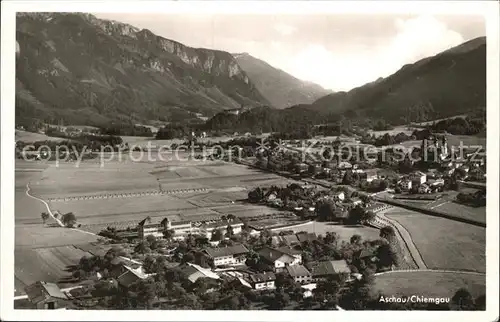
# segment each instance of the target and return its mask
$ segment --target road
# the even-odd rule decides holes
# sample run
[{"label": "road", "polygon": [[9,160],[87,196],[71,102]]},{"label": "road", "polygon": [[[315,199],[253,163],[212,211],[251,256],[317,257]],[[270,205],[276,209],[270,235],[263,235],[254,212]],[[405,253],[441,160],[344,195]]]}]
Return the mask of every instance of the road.
[{"label": "road", "polygon": [[419,269],[428,269],[418,249],[414,243],[412,238],[410,234],[405,227],[400,224],[400,223],[385,216],[385,213],[387,210],[377,213],[377,216],[386,221],[392,224],[397,230],[404,242],[401,246],[407,248],[409,252],[415,263]]},{"label": "road", "polygon": [[[60,219],[55,217],[48,204],[46,201],[30,194],[30,187],[28,182],[26,185],[26,194],[27,196],[36,200],[43,203],[44,204],[46,208],[48,213],[55,222],[61,227],[65,227],[65,226],[61,221]],[[83,233],[93,235],[102,238],[104,237],[99,236],[96,234],[86,231],[75,228],[67,228],[69,229]]]}]

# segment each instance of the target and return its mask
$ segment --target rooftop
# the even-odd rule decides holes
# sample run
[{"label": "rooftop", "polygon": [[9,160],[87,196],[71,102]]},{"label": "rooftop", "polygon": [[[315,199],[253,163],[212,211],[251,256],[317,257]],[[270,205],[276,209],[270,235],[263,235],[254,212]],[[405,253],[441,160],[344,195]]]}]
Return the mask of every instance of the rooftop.
[{"label": "rooftop", "polygon": [[360,258],[371,257],[375,256],[374,252],[372,250],[368,249],[364,249],[360,251],[358,257]]},{"label": "rooftop", "polygon": [[288,263],[292,263],[295,259],[292,255],[283,252],[277,249],[269,247],[264,247],[264,248],[258,251],[259,255],[264,259],[270,262],[274,263],[275,261],[279,259],[284,262]]},{"label": "rooftop", "polygon": [[302,251],[287,247],[288,246],[283,246],[285,247],[279,247],[275,249],[279,251],[280,251],[286,254],[293,255],[291,256],[302,254]]},{"label": "rooftop", "polygon": [[258,283],[276,280],[276,277],[274,273],[270,272],[263,272],[265,273],[261,273],[250,275],[249,278],[253,283]]},{"label": "rooftop", "polygon": [[331,275],[343,273],[351,273],[351,271],[346,261],[344,260],[337,260],[335,261],[328,261],[320,262],[312,269],[312,273],[314,276],[319,275]]},{"label": "rooftop", "polygon": [[301,276],[309,276],[312,274],[302,265],[294,265],[290,266],[287,266],[287,270],[290,275],[290,276],[294,277]]},{"label": "rooftop", "polygon": [[307,240],[311,241],[316,240],[317,240],[318,237],[317,236],[315,233],[297,233],[296,235],[299,241],[302,242],[303,242]]},{"label": "rooftop", "polygon": [[248,249],[243,245],[239,244],[239,245],[217,248],[206,248],[205,250],[209,256],[213,258],[227,256],[232,255],[243,254],[248,252]]},{"label": "rooftop", "polygon": [[145,218],[137,224],[140,226],[149,225],[161,225],[161,223],[167,218],[159,216],[157,217],[149,217]]},{"label": "rooftop", "polygon": [[272,239],[273,243],[278,244],[283,243],[287,245],[291,245],[294,244],[299,243],[297,236],[293,235],[286,235],[282,236],[273,236]]},{"label": "rooftop", "polygon": [[186,263],[175,268],[180,271],[187,279],[193,283],[199,278],[205,277],[207,278],[216,279],[220,279],[219,275],[213,272],[209,269],[204,268],[198,265],[191,263]]},{"label": "rooftop", "polygon": [[29,300],[33,303],[37,303],[44,300],[48,297],[63,299],[69,299],[60,289],[57,285],[53,283],[49,283],[41,281],[39,281],[25,287],[25,291],[27,295]]}]

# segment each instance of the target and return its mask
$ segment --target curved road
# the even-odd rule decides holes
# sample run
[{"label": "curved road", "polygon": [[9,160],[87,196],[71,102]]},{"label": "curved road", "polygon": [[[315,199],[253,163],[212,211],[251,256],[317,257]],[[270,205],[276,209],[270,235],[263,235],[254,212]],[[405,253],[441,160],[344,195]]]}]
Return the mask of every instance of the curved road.
[{"label": "curved road", "polygon": [[377,216],[386,221],[392,224],[398,231],[401,237],[403,238],[405,246],[407,247],[418,268],[422,270],[427,269],[427,267],[418,249],[414,243],[412,238],[410,234],[405,227],[400,224],[400,223],[385,216],[385,211],[377,213]]}]

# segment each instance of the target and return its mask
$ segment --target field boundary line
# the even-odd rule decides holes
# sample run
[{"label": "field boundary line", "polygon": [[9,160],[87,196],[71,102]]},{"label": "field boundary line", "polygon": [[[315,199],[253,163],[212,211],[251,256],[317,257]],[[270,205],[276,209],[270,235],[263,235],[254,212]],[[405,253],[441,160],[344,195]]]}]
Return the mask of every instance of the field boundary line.
[{"label": "field boundary line", "polygon": [[409,269],[397,270],[398,269],[384,272],[375,273],[374,276],[378,276],[393,273],[402,273],[423,272],[444,273],[457,274],[464,274],[475,275],[486,276],[486,273],[480,272],[470,271],[460,270],[428,269]]},{"label": "field boundary line", "polygon": [[50,202],[79,201],[84,200],[107,199],[128,198],[148,196],[158,196],[180,194],[184,193],[203,192],[207,192],[213,190],[209,188],[191,188],[187,189],[182,189],[164,190],[160,191],[160,190],[137,192],[132,192],[116,193],[106,194],[88,195],[74,196],[54,198],[48,198],[49,203]]},{"label": "field boundary line", "polygon": [[394,200],[390,200],[379,198],[375,199],[380,202],[402,208],[417,212],[425,215],[452,220],[472,225],[484,228],[486,228],[486,223],[475,220],[448,214],[434,209],[424,208],[413,206]]},{"label": "field boundary line", "polygon": [[[415,263],[419,268],[423,269],[427,269],[427,265],[426,265],[420,252],[415,244],[409,231],[400,223],[396,220],[391,219],[385,215],[385,212],[377,213],[377,215],[383,221],[387,222],[394,227],[402,239],[404,243]],[[406,232],[407,236],[404,236]]]}]

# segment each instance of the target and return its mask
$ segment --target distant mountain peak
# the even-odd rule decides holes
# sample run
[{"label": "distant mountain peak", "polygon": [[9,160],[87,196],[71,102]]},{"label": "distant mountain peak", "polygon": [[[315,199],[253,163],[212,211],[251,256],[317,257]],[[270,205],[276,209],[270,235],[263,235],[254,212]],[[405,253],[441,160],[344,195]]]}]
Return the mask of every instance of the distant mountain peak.
[{"label": "distant mountain peak", "polygon": [[88,13],[22,13],[17,15],[16,34],[18,58],[16,66],[16,109],[24,111],[16,122],[34,118],[43,120],[64,119],[66,123],[93,125],[105,124],[110,121],[156,121],[169,122],[187,119],[196,113],[211,116],[222,110],[243,105],[258,106],[269,103],[258,90],[230,53],[223,51],[193,48],[155,34],[149,30],[112,20],[99,19]]},{"label": "distant mountain peak", "polygon": [[282,109],[299,104],[308,104],[313,102],[317,99],[332,92],[321,87],[313,82],[301,80],[272,65],[245,52],[233,54],[233,56],[241,67],[247,74],[260,92],[277,108]]}]

